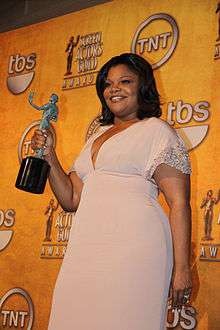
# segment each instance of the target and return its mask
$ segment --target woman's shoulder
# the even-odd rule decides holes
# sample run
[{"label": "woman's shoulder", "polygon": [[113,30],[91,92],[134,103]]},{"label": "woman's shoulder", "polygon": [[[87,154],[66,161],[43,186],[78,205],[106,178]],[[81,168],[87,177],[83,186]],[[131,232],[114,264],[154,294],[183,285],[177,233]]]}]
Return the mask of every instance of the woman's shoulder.
[{"label": "woman's shoulder", "polygon": [[164,120],[160,118],[154,117],[150,117],[152,118],[144,119],[143,118],[143,123],[144,127],[145,127],[152,130],[153,133],[154,131],[156,135],[158,133],[165,134],[163,133],[172,134],[176,134],[176,131]]}]

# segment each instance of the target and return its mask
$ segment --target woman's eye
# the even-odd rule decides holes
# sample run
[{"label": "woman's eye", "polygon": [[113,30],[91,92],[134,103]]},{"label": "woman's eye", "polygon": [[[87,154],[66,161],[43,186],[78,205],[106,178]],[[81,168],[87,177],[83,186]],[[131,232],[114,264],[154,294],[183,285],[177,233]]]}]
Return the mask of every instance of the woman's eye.
[{"label": "woman's eye", "polygon": [[104,89],[108,88],[110,85],[110,83],[109,82],[105,82],[104,85]]},{"label": "woman's eye", "polygon": [[121,83],[126,84],[132,83],[131,82],[131,80],[125,79],[126,80],[122,80]]}]

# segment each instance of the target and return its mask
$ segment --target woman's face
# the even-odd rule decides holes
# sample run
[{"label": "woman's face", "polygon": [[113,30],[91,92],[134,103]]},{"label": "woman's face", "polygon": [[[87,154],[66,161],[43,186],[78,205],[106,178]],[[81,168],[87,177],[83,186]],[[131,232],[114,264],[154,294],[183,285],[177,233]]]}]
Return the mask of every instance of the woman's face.
[{"label": "woman's face", "polygon": [[115,116],[115,122],[125,121],[137,118],[138,102],[138,95],[139,79],[137,74],[130,70],[125,64],[120,64],[113,67],[109,70],[105,84],[105,88],[103,93],[106,103],[110,110]]}]

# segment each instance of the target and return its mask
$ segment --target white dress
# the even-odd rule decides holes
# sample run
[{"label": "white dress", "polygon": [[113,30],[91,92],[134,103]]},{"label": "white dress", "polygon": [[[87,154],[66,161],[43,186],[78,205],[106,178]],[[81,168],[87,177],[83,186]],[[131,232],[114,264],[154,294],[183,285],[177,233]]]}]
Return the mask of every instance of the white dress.
[{"label": "white dress", "polygon": [[167,298],[171,276],[173,260],[172,242],[169,221],[157,201],[158,189],[155,182],[152,178],[154,171],[159,164],[165,163],[185,173],[190,173],[190,167],[187,153],[182,141],[168,124],[158,118],[151,118],[146,120],[139,121],[108,139],[100,148],[94,168],[91,158],[91,147],[94,140],[110,126],[101,127],[99,131],[89,139],[75,163],[73,168],[84,182],[80,204],[75,216],[75,224],[71,231],[67,251],[59,274],[54,292],[49,330],[154,330],[165,329],[166,319]]}]

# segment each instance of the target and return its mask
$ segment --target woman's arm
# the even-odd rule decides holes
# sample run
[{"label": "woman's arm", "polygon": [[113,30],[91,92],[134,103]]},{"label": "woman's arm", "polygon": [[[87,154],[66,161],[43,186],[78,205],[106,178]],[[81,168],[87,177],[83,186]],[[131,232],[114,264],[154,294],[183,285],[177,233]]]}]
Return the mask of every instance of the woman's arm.
[{"label": "woman's arm", "polygon": [[169,217],[173,241],[174,259],[174,263],[172,283],[172,303],[174,307],[184,305],[184,295],[191,289],[192,285],[190,265],[191,230],[191,218],[190,195],[190,176],[183,173],[176,169],[165,164],[161,164],[157,168],[154,174],[154,178],[158,186],[164,195],[170,210]]},{"label": "woman's arm", "polygon": [[75,172],[71,172],[69,176],[65,173],[58,159],[53,147],[53,143],[52,134],[48,131],[36,130],[33,137],[32,136],[31,145],[33,150],[44,147],[44,159],[48,162],[51,167],[50,169],[49,180],[50,185],[56,197],[62,208],[66,211],[71,212],[76,211],[80,200],[81,193],[83,186],[82,180],[78,176]]}]

